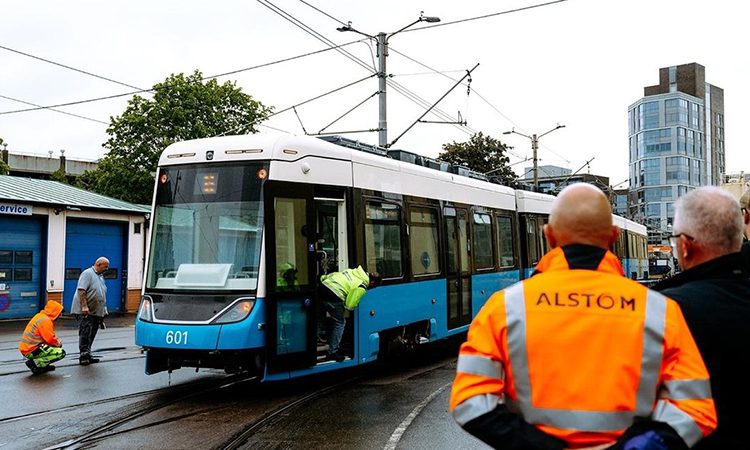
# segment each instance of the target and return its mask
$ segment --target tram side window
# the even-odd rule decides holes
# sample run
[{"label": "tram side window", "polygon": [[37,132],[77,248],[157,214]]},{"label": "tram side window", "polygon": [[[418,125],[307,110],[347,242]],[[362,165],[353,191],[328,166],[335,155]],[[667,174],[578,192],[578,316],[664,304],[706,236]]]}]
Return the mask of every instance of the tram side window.
[{"label": "tram side window", "polygon": [[612,247],[612,252],[619,257],[625,257],[627,253],[625,251],[625,237],[627,232],[625,230],[621,230],[620,234],[615,242]]},{"label": "tram side window", "polygon": [[366,206],[365,219],[365,247],[367,271],[377,271],[384,278],[398,278],[403,276],[401,234],[401,211],[399,206],[394,204],[377,202],[368,202]]},{"label": "tram side window", "polygon": [[539,261],[538,240],[537,229],[536,224],[536,220],[529,218],[526,223],[527,245],[528,259],[531,264],[535,265]]},{"label": "tram side window", "polygon": [[509,217],[504,217],[500,216],[496,218],[498,243],[497,243],[499,262],[499,267],[510,267],[514,266],[515,258],[514,252],[512,219]]},{"label": "tram side window", "polygon": [[436,274],[440,272],[440,260],[438,250],[438,238],[439,234],[438,223],[438,215],[437,210],[430,208],[411,208],[409,214],[409,230],[411,262],[412,273],[417,276]]},{"label": "tram side window", "polygon": [[473,213],[473,234],[474,258],[475,268],[479,270],[491,268],[494,268],[493,255],[491,215],[483,213]]},{"label": "tram side window", "polygon": [[543,231],[545,225],[548,219],[543,219],[539,218],[537,221],[537,234],[540,253],[539,255],[542,256],[549,251],[549,246]]},{"label": "tram side window", "polygon": [[308,284],[307,256],[308,248],[307,244],[308,238],[306,233],[313,231],[313,227],[308,227],[306,219],[306,200],[293,198],[276,198],[275,211],[275,235],[276,267],[277,278],[276,289],[280,291],[293,290],[298,290],[300,286]]}]

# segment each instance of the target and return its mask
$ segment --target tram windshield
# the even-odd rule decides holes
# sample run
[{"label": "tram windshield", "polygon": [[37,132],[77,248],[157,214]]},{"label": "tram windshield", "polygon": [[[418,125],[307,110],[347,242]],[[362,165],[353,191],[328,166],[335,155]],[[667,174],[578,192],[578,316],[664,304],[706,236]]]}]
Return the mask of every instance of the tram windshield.
[{"label": "tram windshield", "polygon": [[257,286],[263,216],[261,197],[261,183],[267,172],[266,165],[258,163],[239,165],[186,166],[161,168],[158,179],[147,278],[147,288],[161,290],[255,290]]}]

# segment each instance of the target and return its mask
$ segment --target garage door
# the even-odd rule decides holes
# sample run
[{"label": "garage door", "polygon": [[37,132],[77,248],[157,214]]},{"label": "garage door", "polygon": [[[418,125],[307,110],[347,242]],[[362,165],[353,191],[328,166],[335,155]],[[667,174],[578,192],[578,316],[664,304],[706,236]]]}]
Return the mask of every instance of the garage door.
[{"label": "garage door", "polygon": [[110,312],[122,310],[123,288],[126,284],[127,273],[123,269],[127,267],[126,263],[126,224],[121,223],[98,221],[81,221],[68,219],[66,230],[65,273],[65,282],[63,300],[65,310],[69,312],[79,276],[82,271],[92,266],[98,257],[103,256],[108,258],[110,262],[110,269],[105,275],[105,280],[107,287],[107,307]]},{"label": "garage door", "polygon": [[0,274],[0,319],[30,317],[37,313],[41,308],[44,297],[43,280],[46,278],[42,272],[43,263],[45,259],[42,250],[42,238],[46,232],[46,221],[36,217],[0,217]]}]

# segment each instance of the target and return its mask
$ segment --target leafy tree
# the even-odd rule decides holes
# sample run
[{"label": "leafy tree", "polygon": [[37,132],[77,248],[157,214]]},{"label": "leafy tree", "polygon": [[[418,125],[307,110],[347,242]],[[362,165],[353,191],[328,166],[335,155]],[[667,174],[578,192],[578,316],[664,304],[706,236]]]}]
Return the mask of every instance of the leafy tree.
[{"label": "leafy tree", "polygon": [[245,93],[232,82],[219,83],[214,79],[203,82],[202,72],[196,71],[191,75],[173,74],[153,88],[153,99],[148,99],[135,95],[121,116],[112,118],[107,131],[110,137],[104,145],[109,151],[99,163],[95,170],[84,173],[77,182],[80,187],[133,203],[147,204],[151,202],[155,172],[160,154],[169,144],[184,140],[209,137],[224,134],[239,134],[256,133],[258,124],[267,118],[272,110]]},{"label": "leafy tree", "polygon": [[507,182],[514,181],[518,177],[509,166],[509,158],[506,154],[508,146],[490,136],[485,136],[480,132],[471,136],[470,141],[461,143],[453,142],[442,146],[444,151],[438,155],[439,159],[453,164],[462,165],[481,173],[489,173]]},{"label": "leafy tree", "polygon": [[67,184],[71,184],[68,178],[64,169],[62,168],[61,168],[51,174],[50,175],[50,179],[54,181],[56,181]]},{"label": "leafy tree", "polygon": [[[1,159],[0,160],[0,175],[6,175],[10,172],[10,167],[6,162]],[[4,145],[4,140],[0,137],[0,146]]]}]

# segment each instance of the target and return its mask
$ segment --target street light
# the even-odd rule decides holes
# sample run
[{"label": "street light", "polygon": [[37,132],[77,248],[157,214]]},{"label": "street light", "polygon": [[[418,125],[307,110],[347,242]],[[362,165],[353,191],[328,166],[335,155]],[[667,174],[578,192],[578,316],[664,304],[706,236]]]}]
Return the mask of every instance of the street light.
[{"label": "street light", "polygon": [[533,185],[535,189],[538,189],[538,157],[537,159],[538,142],[540,138],[558,129],[566,127],[559,124],[557,126],[550,130],[546,132],[539,135],[533,133],[531,136],[518,132],[513,129],[511,131],[507,131],[503,132],[504,135],[517,134],[527,138],[531,140],[532,146],[533,172]]},{"label": "street light", "polygon": [[386,80],[387,82],[386,65],[386,59],[388,55],[387,47],[389,38],[420,22],[435,23],[440,22],[440,18],[433,16],[425,16],[422,10],[418,19],[396,31],[391,33],[380,32],[377,36],[367,34],[353,28],[350,21],[347,25],[336,28],[339,32],[354,32],[377,40],[378,63],[379,95],[379,111],[378,134],[378,145],[386,148],[388,144],[387,131]]}]

